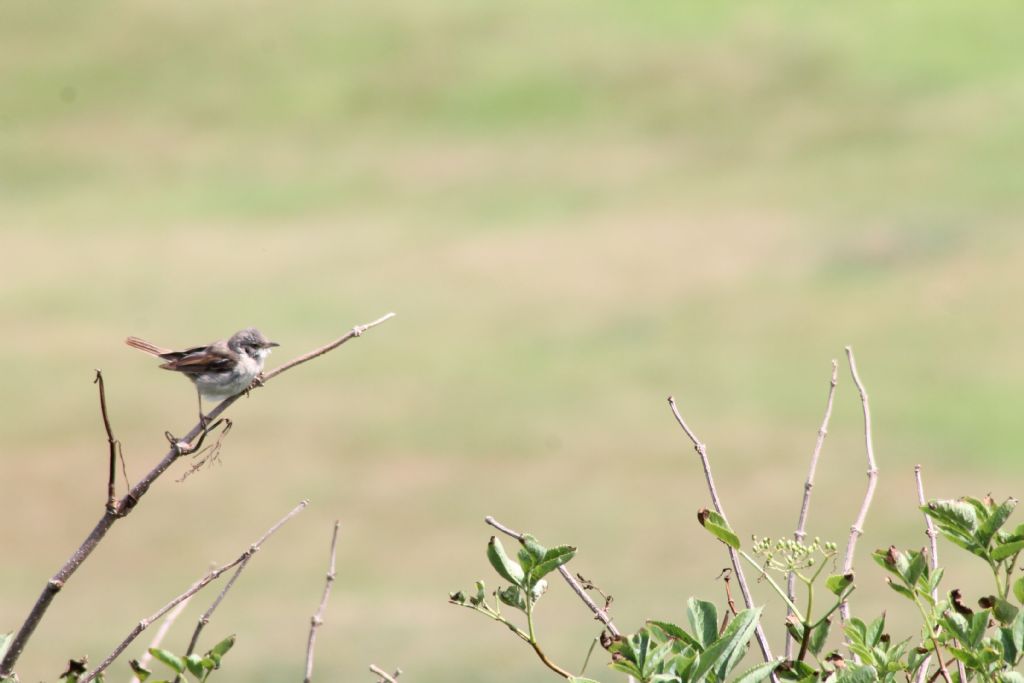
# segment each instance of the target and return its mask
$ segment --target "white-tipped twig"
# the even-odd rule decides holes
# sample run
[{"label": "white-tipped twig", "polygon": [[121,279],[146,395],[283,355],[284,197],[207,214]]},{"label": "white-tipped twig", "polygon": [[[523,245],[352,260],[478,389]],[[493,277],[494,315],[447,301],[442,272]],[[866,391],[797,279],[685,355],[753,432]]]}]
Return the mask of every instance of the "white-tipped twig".
[{"label": "white-tipped twig", "polygon": [[[727,516],[722,505],[714,482],[705,444],[700,441],[684,420],[678,409],[674,397],[668,396],[668,402],[675,419],[694,445],[695,450],[699,456],[712,501],[716,511],[728,523]],[[738,554],[731,546],[727,546],[731,563],[744,600],[745,606],[749,608],[753,607],[753,601]],[[759,622],[755,629],[755,634],[759,647],[766,662],[774,661],[769,643],[762,627]],[[772,681],[778,681],[777,676],[772,672]]]},{"label": "white-tipped twig", "polygon": [[[622,635],[605,610],[599,607],[587,593],[580,584],[564,566],[557,567],[559,572],[573,591],[605,626],[613,637],[618,637]],[[485,516],[485,523],[513,538],[520,541],[524,538],[523,534],[499,522],[493,516]]]},{"label": "white-tipped twig", "polygon": [[391,674],[389,674],[379,667],[373,664],[371,664],[368,669],[379,678],[379,683],[396,683],[396,680],[402,673],[401,669],[397,669]]},{"label": "white-tipped twig", "polygon": [[[926,534],[929,538],[931,551],[930,564],[932,571],[936,570],[938,566],[938,554],[936,533],[932,520],[928,515],[924,514],[926,525]],[[919,505],[923,507],[927,503],[924,491],[920,464],[916,464],[914,470],[916,489]],[[931,654],[929,655],[919,669],[917,683],[923,683],[929,667]],[[938,600],[938,591],[936,587],[931,593],[933,600]],[[940,666],[940,672],[943,665],[940,654],[938,658]],[[948,673],[945,673],[945,680],[949,680]]]},{"label": "white-tipped twig", "polygon": [[[95,549],[116,521],[132,512],[151,486],[176,460],[189,451],[173,443],[170,449],[153,469],[131,488],[128,493],[113,505],[108,502],[104,514],[86,538],[45,585],[36,602],[11,642],[0,664],[0,678],[10,676],[26,645],[52,602],[68,580]],[[368,330],[394,317],[395,313],[389,313],[365,325],[358,325],[341,337],[330,343],[296,358],[265,374],[262,379],[262,385],[291,368],[331,351],[352,339],[360,336]],[[207,417],[209,421],[213,421],[245,393],[226,399],[212,409]],[[188,444],[205,432],[202,424],[196,424],[182,440]],[[108,440],[113,436],[108,429]]]},{"label": "white-tipped twig", "polygon": [[[832,370],[824,417],[818,431],[815,445],[811,457],[807,479],[804,485],[803,496],[796,529],[794,533],[794,539],[798,542],[802,542],[806,536],[806,524],[817,465],[828,430],[838,379],[838,362],[832,359]],[[787,579],[787,593],[791,602],[795,601],[795,573],[790,572]],[[785,643],[786,658],[790,660],[792,653],[793,639],[787,628]],[[787,608],[788,613],[792,615],[792,611]]]},{"label": "white-tipped twig", "polygon": [[[876,489],[878,476],[878,470],[874,455],[872,428],[868,394],[859,376],[852,347],[847,346],[845,350],[849,363],[851,375],[860,395],[863,413],[868,482],[866,492],[861,506],[855,521],[851,527],[851,531],[847,546],[843,567],[843,574],[848,574],[852,572],[857,540],[863,532],[864,523]],[[849,604],[844,599],[840,606],[840,612],[841,620],[845,623],[849,618]]]},{"label": "white-tipped twig", "polygon": [[279,520],[237,558],[230,563],[210,571],[183,593],[173,599],[150,616],[141,620],[121,643],[94,669],[86,673],[79,679],[80,683],[88,683],[101,673],[147,628],[153,623],[176,606],[189,598],[230,569],[246,562],[254,554],[259,551],[262,544],[282,526],[299,513],[308,505],[308,500],[303,500],[285,516]]},{"label": "white-tipped twig", "polygon": [[311,623],[307,646],[304,683],[310,683],[312,678],[316,633],[319,627],[323,622],[323,615],[329,598],[331,587],[335,579],[336,559],[336,548],[340,522],[335,520],[333,527],[330,549],[329,565],[321,600],[317,609],[311,619]]}]

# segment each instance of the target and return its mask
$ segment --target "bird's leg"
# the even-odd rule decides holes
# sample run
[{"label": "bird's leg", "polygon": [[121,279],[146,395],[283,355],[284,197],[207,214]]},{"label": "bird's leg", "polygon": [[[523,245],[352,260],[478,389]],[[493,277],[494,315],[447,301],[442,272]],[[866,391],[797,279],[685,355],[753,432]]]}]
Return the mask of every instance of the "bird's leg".
[{"label": "bird's leg", "polygon": [[247,398],[248,398],[252,390],[264,386],[264,376],[262,372],[259,372],[254,378],[250,385],[244,391]]}]

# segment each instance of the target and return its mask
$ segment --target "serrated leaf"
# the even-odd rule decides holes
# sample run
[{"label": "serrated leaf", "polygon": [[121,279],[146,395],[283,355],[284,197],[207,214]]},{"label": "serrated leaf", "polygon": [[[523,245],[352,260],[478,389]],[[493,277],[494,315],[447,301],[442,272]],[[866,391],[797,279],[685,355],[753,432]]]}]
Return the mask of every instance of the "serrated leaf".
[{"label": "serrated leaf", "polygon": [[870,647],[874,647],[878,645],[884,632],[885,624],[885,616],[884,613],[866,627],[865,636],[865,643]]},{"label": "serrated leaf", "polygon": [[704,649],[703,644],[679,626],[669,622],[650,620],[646,624],[654,626],[662,631],[669,637],[678,640],[699,652]]},{"label": "serrated leaf", "polygon": [[857,644],[866,645],[867,632],[867,628],[863,621],[856,617],[851,617],[844,629],[851,642]]},{"label": "serrated leaf", "polygon": [[830,628],[831,623],[829,619],[825,619],[811,631],[809,643],[808,643],[810,651],[816,656],[820,654],[825,644]]},{"label": "serrated leaf", "polygon": [[915,586],[927,569],[927,560],[924,552],[908,552],[909,561],[903,577],[907,585],[911,587]]},{"label": "serrated leaf", "polygon": [[992,559],[996,561],[1000,561],[1008,558],[1024,550],[1024,539],[1003,544],[996,545],[991,552]]},{"label": "serrated leaf", "polygon": [[529,572],[532,581],[536,581],[570,561],[575,555],[577,550],[574,546],[562,545],[547,550],[542,557]]},{"label": "serrated leaf", "polygon": [[700,683],[712,669],[720,681],[725,679],[729,672],[744,656],[746,646],[754,632],[761,613],[761,607],[741,611],[729,624],[721,636],[707,648],[701,656],[692,676],[691,683]]},{"label": "serrated leaf", "polygon": [[847,574],[838,574],[830,575],[826,580],[826,586],[831,592],[837,596],[841,596],[844,591],[854,582],[854,575],[852,572]]},{"label": "serrated leaf", "polygon": [[731,529],[723,517],[716,512],[704,508],[698,511],[698,520],[702,526],[717,538],[735,550],[740,548],[740,541],[738,537]]},{"label": "serrated leaf", "polygon": [[878,673],[874,666],[867,665],[863,666],[849,666],[845,669],[839,672],[836,678],[836,683],[872,683],[879,680]]},{"label": "serrated leaf", "polygon": [[775,670],[781,663],[780,661],[764,662],[753,667],[742,673],[731,682],[733,683],[757,683],[770,677]]},{"label": "serrated leaf", "polygon": [[691,597],[688,601],[688,619],[695,636],[699,640],[701,651],[705,649],[718,638],[718,623],[717,610],[714,604],[707,601],[700,600]]},{"label": "serrated leaf", "polygon": [[493,536],[491,536],[488,543],[487,556],[492,566],[501,577],[515,585],[520,586],[524,584],[525,573],[521,565],[510,558],[507,554],[500,540]]},{"label": "serrated leaf", "polygon": [[155,658],[169,667],[177,673],[184,673],[186,669],[184,660],[176,655],[167,650],[160,648],[152,647],[147,651]]},{"label": "serrated leaf", "polygon": [[1003,525],[1012,513],[1018,501],[1011,497],[1002,503],[994,506],[990,510],[989,516],[980,524],[976,533],[976,537],[981,545],[988,545],[994,535]]},{"label": "serrated leaf", "polygon": [[956,500],[937,500],[930,502],[921,508],[923,512],[933,518],[936,523],[958,531],[972,537],[979,525],[977,508],[968,502]]}]

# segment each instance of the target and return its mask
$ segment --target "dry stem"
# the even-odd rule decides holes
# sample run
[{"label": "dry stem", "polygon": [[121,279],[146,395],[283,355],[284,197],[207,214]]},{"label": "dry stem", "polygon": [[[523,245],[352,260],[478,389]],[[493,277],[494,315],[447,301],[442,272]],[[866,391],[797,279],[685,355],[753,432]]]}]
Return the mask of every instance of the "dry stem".
[{"label": "dry stem", "polygon": [[[186,598],[167,614],[151,641],[149,646],[138,662],[141,667],[145,668],[152,658],[151,649],[159,647],[164,638],[171,627],[190,602],[191,598]],[[130,683],[140,683],[138,676],[134,675]]]},{"label": "dry stem", "polygon": [[[705,444],[699,440],[683,419],[676,405],[674,398],[670,396],[668,400],[672,412],[680,426],[694,445],[695,450],[700,458],[705,477],[714,507],[718,513],[728,523],[727,517],[723,508],[714,482]],[[744,602],[747,609],[753,607],[753,600],[741,564],[739,555],[731,546],[727,546],[731,563],[743,596]],[[774,660],[767,638],[759,622],[755,629],[755,635],[765,661],[770,662]],[[772,680],[777,682],[777,677],[772,673]]]},{"label": "dry stem", "polygon": [[[843,574],[848,574],[852,572],[854,556],[858,538],[863,532],[863,526],[877,486],[878,470],[874,455],[870,409],[867,392],[859,377],[852,348],[848,345],[845,349],[849,362],[851,375],[860,395],[863,410],[866,456],[868,465],[867,474],[868,482],[866,492],[860,510],[852,527],[844,560]],[[849,619],[849,603],[844,599],[840,606],[840,614],[843,624]]]},{"label": "dry stem", "polygon": [[228,564],[210,571],[183,593],[176,597],[152,615],[140,621],[128,635],[100,665],[85,674],[79,679],[80,683],[88,683],[109,666],[131,643],[139,635],[151,624],[180,603],[188,599],[211,582],[233,567],[246,563],[251,556],[260,550],[261,545],[282,526],[299,513],[308,505],[308,500],[303,500],[285,516],[279,520],[237,558]]},{"label": "dry stem", "polygon": [[[817,439],[811,457],[808,476],[804,486],[803,498],[794,537],[797,542],[802,542],[806,536],[806,524],[817,465],[825,438],[828,432],[828,427],[833,407],[834,397],[838,380],[838,362],[832,359],[832,370],[824,417],[818,432]],[[796,578],[795,573],[790,572],[787,578],[787,593],[791,602],[795,601],[795,586]],[[785,639],[785,655],[787,659],[791,659],[793,639],[787,628]],[[792,612],[787,606],[787,612],[790,616]]]},{"label": "dry stem", "polygon": [[394,673],[389,674],[379,667],[373,664],[371,664],[368,669],[377,676],[379,677],[380,683],[396,683],[396,680],[402,673],[401,669],[396,669]]},{"label": "dry stem", "polygon": [[[113,505],[108,505],[103,515],[82,543],[45,586],[32,609],[12,641],[0,665],[0,678],[9,676],[36,628],[52,602],[68,580],[95,549],[116,521],[130,513],[156,480],[183,454],[183,450],[175,444],[170,449],[152,470],[147,474],[122,498]],[[355,327],[337,340],[292,360],[265,374],[262,380],[264,384],[289,369],[326,353],[393,317],[395,313],[389,313],[373,322]],[[240,394],[224,400],[209,413],[208,420],[214,420],[244,394]],[[182,440],[188,443],[205,432],[200,424],[196,424]]]},{"label": "dry stem", "polygon": [[329,598],[331,587],[335,579],[336,555],[336,546],[340,523],[337,519],[334,524],[330,546],[330,554],[329,565],[322,597],[318,607],[311,619],[311,624],[307,647],[304,683],[310,683],[312,679],[314,652],[316,631],[323,622],[323,615]]}]

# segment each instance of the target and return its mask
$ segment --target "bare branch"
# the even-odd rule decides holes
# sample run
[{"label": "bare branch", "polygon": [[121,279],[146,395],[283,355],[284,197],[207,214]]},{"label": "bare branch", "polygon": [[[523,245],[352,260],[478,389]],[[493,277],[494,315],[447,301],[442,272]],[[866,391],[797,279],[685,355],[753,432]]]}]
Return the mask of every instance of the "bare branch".
[{"label": "bare branch", "polygon": [[[103,515],[82,543],[45,586],[32,609],[12,641],[0,665],[0,678],[10,675],[28,642],[51,603],[66,583],[93,551],[116,521],[130,513],[153,484],[185,451],[174,443],[158,464],[134,486],[113,506],[108,506]],[[370,323],[357,326],[337,340],[290,361],[263,376],[263,383],[298,365],[328,352],[393,317],[395,313],[389,313]],[[209,413],[208,420],[214,420],[244,394],[240,394],[224,400]],[[206,432],[198,422],[182,440],[188,443]]]},{"label": "bare branch", "polygon": [[106,510],[116,513],[116,499],[115,488],[117,456],[120,450],[120,442],[114,437],[106,403],[104,379],[101,370],[96,369],[94,383],[98,385],[98,389],[101,414],[108,442],[109,454],[109,467]]},{"label": "bare branch", "polygon": [[79,679],[80,683],[88,683],[105,670],[148,626],[182,602],[186,600],[227,571],[232,568],[246,563],[251,556],[260,550],[261,545],[272,535],[286,523],[304,509],[308,504],[308,500],[303,500],[285,516],[279,520],[237,558],[228,564],[210,571],[183,593],[176,597],[152,615],[140,621],[128,635],[103,662],[94,669],[86,673]]},{"label": "bare branch", "polygon": [[401,669],[396,669],[393,674],[389,674],[376,665],[371,664],[368,669],[378,677],[380,683],[396,683],[396,680],[402,673]]},{"label": "bare branch", "polygon": [[193,632],[186,654],[186,656],[193,653],[198,641],[200,635],[206,624],[208,624],[212,614],[223,600],[251,559],[251,555],[243,560],[238,566],[223,588],[209,608],[201,615]]},{"label": "bare branch", "polygon": [[[930,566],[933,571],[938,568],[938,553],[936,532],[932,520],[928,515],[924,514],[926,525],[926,534],[929,538],[931,550]],[[921,473],[921,464],[916,464],[914,469],[917,497],[920,506],[925,506],[926,500]],[[918,683],[923,683],[930,661],[930,654],[920,668],[917,679]],[[938,600],[938,591],[936,587],[931,593],[933,600]],[[941,672],[944,667],[940,655],[937,659],[939,663]],[[948,672],[944,672],[945,680],[949,680]]]},{"label": "bare branch", "polygon": [[[878,470],[874,455],[871,419],[868,394],[858,374],[852,347],[848,346],[845,349],[849,362],[851,375],[860,395],[863,410],[866,456],[868,465],[867,474],[868,481],[866,493],[856,519],[852,526],[843,565],[843,574],[851,573],[858,538],[863,532],[863,526],[874,495],[878,477]],[[840,607],[841,620],[845,623],[849,617],[849,606],[847,601],[843,600]]]},{"label": "bare branch", "polygon": [[316,631],[323,622],[323,615],[329,598],[331,587],[335,579],[336,555],[337,540],[340,522],[336,520],[333,527],[330,549],[329,567],[321,600],[317,609],[311,620],[311,624],[307,647],[304,683],[310,683],[312,679],[314,652]]},{"label": "bare branch", "polygon": [[[573,591],[608,629],[612,636],[619,637],[621,633],[608,615],[605,609],[600,608],[586,592],[580,584],[564,566],[557,567],[559,572]],[[524,538],[523,534],[500,523],[491,516],[485,517],[485,523],[506,534],[522,542]]]},{"label": "bare branch", "polygon": [[[726,514],[722,505],[714,482],[705,444],[700,441],[681,416],[673,397],[669,395],[668,400],[670,408],[678,423],[694,445],[695,450],[700,458],[705,477],[714,507],[718,513],[728,524]],[[731,563],[744,600],[745,606],[749,608],[753,607],[753,600],[741,564],[739,555],[731,546],[727,546]],[[765,661],[769,662],[774,660],[767,638],[759,622],[755,629],[755,635]],[[772,676],[773,682],[778,680],[773,672]]]},{"label": "bare branch", "polygon": [[[817,438],[811,458],[807,479],[805,483],[802,502],[794,537],[797,542],[802,542],[806,536],[806,524],[817,465],[825,438],[828,432],[828,427],[833,407],[834,398],[838,380],[838,362],[832,359],[832,370],[824,417],[818,432]],[[795,601],[795,573],[790,572],[787,578],[787,593],[791,602]],[[792,654],[793,638],[787,628],[785,639],[785,657],[790,660]],[[792,612],[787,606],[787,612],[790,616]]]},{"label": "bare branch", "polygon": [[[147,650],[139,660],[139,665],[144,669],[152,658],[150,650],[154,648],[159,647],[170,628],[174,623],[190,602],[191,596],[181,602],[167,614],[151,641]],[[140,683],[137,675],[132,678],[131,683]]]}]

